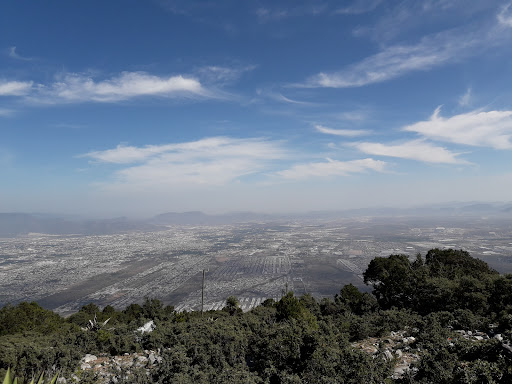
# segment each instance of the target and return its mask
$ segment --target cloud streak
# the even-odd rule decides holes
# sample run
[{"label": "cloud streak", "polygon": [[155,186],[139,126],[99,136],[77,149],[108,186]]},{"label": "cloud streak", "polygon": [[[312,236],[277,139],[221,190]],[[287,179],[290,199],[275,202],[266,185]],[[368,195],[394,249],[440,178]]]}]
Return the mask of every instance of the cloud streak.
[{"label": "cloud streak", "polygon": [[313,1],[304,5],[300,5],[292,7],[281,8],[263,7],[256,9],[255,13],[259,21],[262,23],[277,21],[292,17],[311,16],[316,16],[322,14],[328,10],[328,5],[321,1]]},{"label": "cloud streak", "polygon": [[14,113],[14,111],[9,109],[1,108],[0,109],[0,117],[5,117],[12,116]]},{"label": "cloud streak", "polygon": [[404,131],[413,132],[420,134],[430,139],[472,146],[485,147],[490,147],[496,149],[512,149],[512,111],[475,111],[446,118],[440,116],[440,107],[438,107],[428,121],[421,121],[407,126],[403,128]]},{"label": "cloud streak", "polygon": [[31,90],[34,83],[30,81],[26,82],[18,81],[0,81],[0,96],[22,96],[28,94]]},{"label": "cloud streak", "polygon": [[55,103],[62,102],[115,102],[127,100],[132,98],[148,96],[169,97],[211,97],[198,80],[181,76],[160,77],[143,72],[122,72],[120,75],[103,81],[96,81],[92,78],[78,74],[66,74],[59,80],[48,86],[39,86],[37,92],[32,97],[34,101]]},{"label": "cloud streak", "polygon": [[497,16],[498,22],[502,25],[506,27],[512,27],[512,13],[511,9],[512,3],[509,3],[503,7],[501,11]]},{"label": "cloud streak", "polygon": [[315,162],[304,164],[296,165],[289,169],[277,172],[277,175],[285,179],[292,180],[301,180],[321,177],[346,176],[356,173],[364,173],[368,171],[384,172],[387,163],[386,162],[369,158],[361,159],[349,161],[339,161],[328,159],[328,162]]},{"label": "cloud streak", "polygon": [[357,149],[366,154],[377,156],[382,156],[391,157],[414,160],[428,163],[445,164],[470,164],[467,162],[457,158],[458,154],[450,151],[444,148],[433,145],[422,140],[414,140],[403,143],[391,145],[387,144],[367,142],[353,144]]},{"label": "cloud streak", "polygon": [[330,88],[345,88],[360,87],[390,80],[413,72],[429,70],[447,64],[456,62],[481,53],[485,48],[494,44],[500,44],[504,41],[498,38],[497,39],[493,29],[474,32],[461,29],[454,29],[423,37],[416,45],[392,45],[385,48],[378,53],[336,72],[321,72],[311,77],[301,84],[295,84],[295,86],[317,88],[323,87]]},{"label": "cloud streak", "polygon": [[[118,75],[105,80],[95,80],[93,77],[75,73],[66,73],[57,77],[55,81],[48,84],[39,84],[32,81],[0,81],[0,96],[12,96],[19,97],[28,102],[39,104],[58,104],[91,102],[104,103],[115,103],[137,98],[149,97],[202,99],[207,98],[222,99],[228,97],[220,90],[208,89],[195,77],[181,75],[169,76],[158,76],[142,72],[122,72]],[[218,81],[234,80],[237,75],[229,72],[226,68],[214,67]]]},{"label": "cloud streak", "polygon": [[13,59],[24,61],[30,61],[34,59],[27,57],[26,57],[19,55],[16,51],[17,46],[13,46],[8,48],[8,56]]},{"label": "cloud streak", "polygon": [[352,4],[346,7],[341,8],[337,9],[334,13],[338,14],[349,15],[357,15],[367,13],[372,11],[376,9],[382,2],[382,0],[355,0]]},{"label": "cloud streak", "polygon": [[202,79],[209,83],[226,84],[230,84],[236,81],[245,73],[253,71],[257,66],[253,65],[249,65],[242,67],[235,67],[213,66],[207,66],[199,68],[196,74]]},{"label": "cloud streak", "polygon": [[272,161],[285,158],[288,154],[279,142],[262,139],[240,139],[225,137],[213,137],[190,142],[159,145],[152,145],[140,147],[119,145],[115,148],[102,151],[93,151],[80,156],[90,159],[94,162],[114,164],[127,166],[116,173],[116,183],[120,184],[143,185],[166,185],[178,188],[184,185],[222,185],[244,176],[260,172],[266,169]]},{"label": "cloud streak", "polygon": [[472,96],[472,89],[470,88],[468,88],[466,92],[460,97],[458,102],[460,106],[467,106],[470,104]]},{"label": "cloud streak", "polygon": [[363,136],[369,134],[370,132],[366,130],[360,130],[338,129],[333,129],[325,127],[321,125],[315,125],[315,129],[319,132],[326,134],[334,135],[338,136],[347,137],[352,137]]}]

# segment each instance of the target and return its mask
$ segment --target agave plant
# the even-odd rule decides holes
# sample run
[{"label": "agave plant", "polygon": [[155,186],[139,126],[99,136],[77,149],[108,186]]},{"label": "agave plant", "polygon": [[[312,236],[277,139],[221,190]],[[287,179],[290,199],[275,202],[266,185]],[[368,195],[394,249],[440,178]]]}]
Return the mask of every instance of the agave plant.
[{"label": "agave plant", "polygon": [[[3,384],[18,384],[18,378],[13,376],[10,371],[10,367],[9,367],[3,381]],[[34,377],[32,379],[29,384],[45,384],[44,373],[43,371],[39,376],[36,382]],[[57,382],[58,374],[56,374],[49,382],[49,384],[54,384]]]},{"label": "agave plant", "polygon": [[97,320],[97,316],[96,313],[93,320],[89,320],[89,324],[86,325],[88,326],[80,328],[84,331],[97,331],[104,327],[109,322],[110,318],[109,318],[103,322],[98,322]]}]

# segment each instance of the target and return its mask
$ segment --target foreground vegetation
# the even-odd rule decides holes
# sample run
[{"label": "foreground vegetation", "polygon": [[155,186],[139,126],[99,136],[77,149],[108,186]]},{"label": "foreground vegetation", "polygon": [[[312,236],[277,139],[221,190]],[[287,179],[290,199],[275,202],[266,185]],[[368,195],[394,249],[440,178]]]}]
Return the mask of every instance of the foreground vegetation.
[{"label": "foreground vegetation", "polygon": [[[512,383],[512,357],[506,344],[512,335],[512,275],[501,275],[464,251],[434,249],[428,252],[424,259],[419,255],[413,263],[405,255],[392,255],[386,258],[375,258],[364,273],[365,282],[373,287],[372,293],[361,292],[354,286],[346,284],[334,298],[318,300],[309,295],[297,297],[288,291],[277,303],[270,299],[248,313],[242,313],[235,297],[231,297],[222,311],[179,313],[155,299],[147,299],[142,305],[132,304],[120,312],[109,306],[101,310],[93,304],[86,305],[77,313],[66,319],[33,303],[24,303],[0,308],[0,379],[9,367],[19,379],[18,383],[27,382],[39,372],[47,372],[49,377],[59,371],[62,377],[85,383],[99,382],[98,372],[80,370],[80,361],[85,354],[110,355],[131,354],[145,350],[157,351],[159,362],[145,368],[119,369],[114,374],[117,383],[391,383]],[[420,356],[406,374],[392,378],[394,359],[385,356],[381,347],[373,354],[354,347],[351,343],[370,337],[383,337],[399,329],[414,337],[414,351]],[[492,337],[476,341],[461,337],[455,330],[487,332]],[[156,326],[153,332],[143,334],[135,330],[152,319]]]}]

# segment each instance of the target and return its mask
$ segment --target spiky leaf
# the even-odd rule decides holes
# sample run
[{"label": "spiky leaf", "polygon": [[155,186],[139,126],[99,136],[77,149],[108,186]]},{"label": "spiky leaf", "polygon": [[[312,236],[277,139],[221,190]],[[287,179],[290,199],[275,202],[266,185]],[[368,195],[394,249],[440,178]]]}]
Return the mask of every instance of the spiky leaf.
[{"label": "spiky leaf", "polygon": [[37,384],[44,384],[44,372],[42,372],[38,379]]},{"label": "spiky leaf", "polygon": [[56,374],[55,375],[50,382],[50,384],[55,384],[57,381],[58,377],[58,373]]},{"label": "spiky leaf", "polygon": [[3,381],[3,384],[11,384],[12,380],[10,371],[10,367],[8,367],[8,371],[7,369],[6,375]]}]

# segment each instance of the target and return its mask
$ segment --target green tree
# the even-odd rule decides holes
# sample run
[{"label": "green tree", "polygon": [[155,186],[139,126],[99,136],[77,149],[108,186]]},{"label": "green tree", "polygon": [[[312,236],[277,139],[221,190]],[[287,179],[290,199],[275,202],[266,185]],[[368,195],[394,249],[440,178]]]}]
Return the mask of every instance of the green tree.
[{"label": "green tree", "polygon": [[484,275],[497,275],[498,273],[487,265],[484,261],[471,257],[467,251],[450,249],[442,250],[436,248],[428,251],[425,264],[428,268],[429,273],[431,277],[443,277],[451,279],[462,276],[469,276],[477,279]]},{"label": "green tree", "polygon": [[346,307],[351,310],[354,314],[360,315],[374,311],[378,308],[378,304],[375,297],[365,292],[364,293],[360,292],[358,288],[351,284],[349,284],[344,286],[341,290],[339,295],[336,295],[336,301],[340,304]]},{"label": "green tree", "polygon": [[236,296],[229,296],[226,301],[226,306],[222,309],[232,315],[242,312],[240,307],[239,302]]},{"label": "green tree", "polygon": [[414,296],[416,287],[414,273],[410,262],[406,255],[391,255],[387,258],[377,257],[371,261],[363,275],[365,284],[372,284],[373,288],[373,292],[380,306],[385,309],[395,306],[401,308],[406,307],[410,307],[414,300]]}]

